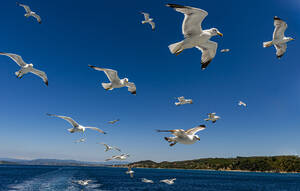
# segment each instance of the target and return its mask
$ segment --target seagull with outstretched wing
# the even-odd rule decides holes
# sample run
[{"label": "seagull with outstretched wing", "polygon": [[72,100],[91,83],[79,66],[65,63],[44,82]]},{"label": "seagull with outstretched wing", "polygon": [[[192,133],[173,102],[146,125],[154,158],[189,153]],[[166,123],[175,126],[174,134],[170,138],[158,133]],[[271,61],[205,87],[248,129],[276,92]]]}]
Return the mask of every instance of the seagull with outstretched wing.
[{"label": "seagull with outstretched wing", "polygon": [[167,4],[166,6],[170,7],[176,10],[176,11],[184,14],[184,19],[182,25],[182,32],[184,36],[184,40],[173,44],[169,45],[169,49],[172,54],[179,55],[183,50],[192,48],[196,47],[202,52],[201,65],[202,70],[206,69],[206,68],[215,56],[218,45],[216,42],[210,41],[210,38],[217,35],[223,36],[224,35],[218,31],[220,30],[213,28],[207,30],[203,30],[201,25],[203,21],[208,14],[206,11],[201,9],[192,7],[179,5],[175,4]]},{"label": "seagull with outstretched wing", "polygon": [[155,23],[153,22],[153,18],[148,17],[150,16],[149,13],[142,12],[140,13],[144,15],[144,19],[146,20],[142,21],[142,25],[143,24],[149,23],[151,26],[152,30],[155,30]]},{"label": "seagull with outstretched wing", "polygon": [[41,18],[39,15],[32,11],[31,10],[29,6],[22,4],[21,4],[17,2],[17,5],[22,7],[24,8],[26,12],[24,16],[27,18],[29,18],[31,16],[35,18],[40,24],[42,23]]},{"label": "seagull with outstretched wing", "polygon": [[110,150],[116,150],[120,152],[121,152],[121,148],[120,150],[119,148],[114,146],[110,146],[104,143],[98,143],[104,145],[105,147],[105,152],[109,151]]},{"label": "seagull with outstretched wing", "polygon": [[264,48],[274,45],[276,49],[276,54],[277,58],[281,58],[285,53],[287,48],[287,42],[295,40],[293,38],[289,37],[285,37],[285,34],[284,34],[288,26],[286,22],[276,16],[274,18],[274,24],[275,28],[273,33],[273,37],[272,41],[264,42],[263,45]]},{"label": "seagull with outstretched wing", "polygon": [[74,120],[71,117],[63,116],[52,114],[47,113],[48,116],[52,116],[60,118],[65,120],[71,124],[74,127],[67,130],[71,133],[79,132],[83,132],[87,129],[91,129],[97,131],[101,133],[106,134],[106,132],[105,132],[100,129],[95,127],[91,127],[83,126],[79,124]]},{"label": "seagull with outstretched wing", "polygon": [[24,75],[28,73],[32,73],[40,77],[48,87],[48,79],[46,73],[42,71],[38,70],[34,68],[32,63],[29,64],[25,63],[21,56],[16,54],[0,52],[0,55],[4,55],[10,58],[16,63],[19,65],[21,69],[19,71],[15,72],[15,74],[17,77],[17,78],[21,79]]}]

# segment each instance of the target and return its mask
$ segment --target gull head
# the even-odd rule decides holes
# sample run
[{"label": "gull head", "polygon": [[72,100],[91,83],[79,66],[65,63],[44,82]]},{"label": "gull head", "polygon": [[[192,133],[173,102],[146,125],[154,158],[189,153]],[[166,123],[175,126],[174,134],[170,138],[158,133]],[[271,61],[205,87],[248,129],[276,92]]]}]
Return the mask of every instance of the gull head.
[{"label": "gull head", "polygon": [[292,41],[296,39],[289,37],[288,36],[288,41]]},{"label": "gull head", "polygon": [[124,78],[124,82],[127,83],[129,82],[129,79],[128,78]]},{"label": "gull head", "polygon": [[220,32],[219,31],[217,28],[211,28],[210,31],[212,36],[214,36],[218,35],[222,37],[224,35]]}]

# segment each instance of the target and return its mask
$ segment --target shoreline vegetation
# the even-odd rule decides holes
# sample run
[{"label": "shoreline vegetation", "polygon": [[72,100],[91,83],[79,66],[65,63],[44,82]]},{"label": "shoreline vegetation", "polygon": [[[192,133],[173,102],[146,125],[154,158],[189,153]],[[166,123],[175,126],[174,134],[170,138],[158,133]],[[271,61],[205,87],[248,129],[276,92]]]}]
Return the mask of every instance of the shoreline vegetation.
[{"label": "shoreline vegetation", "polygon": [[121,167],[130,166],[133,168],[142,168],[165,169],[174,169],[197,170],[205,170],[224,171],[247,172],[254,172],[277,173],[300,173],[300,158],[297,156],[265,156],[243,157],[239,157],[234,158],[207,158],[191,160],[181,161],[177,161],[171,162],[165,161],[157,163],[153,161],[149,160],[142,161],[131,163],[127,165],[112,165],[115,167]]}]

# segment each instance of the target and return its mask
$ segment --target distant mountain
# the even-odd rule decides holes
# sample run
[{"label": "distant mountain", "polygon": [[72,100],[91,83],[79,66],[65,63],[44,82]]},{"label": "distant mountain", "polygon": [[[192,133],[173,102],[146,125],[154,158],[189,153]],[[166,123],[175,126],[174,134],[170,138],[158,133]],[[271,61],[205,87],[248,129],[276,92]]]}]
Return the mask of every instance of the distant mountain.
[{"label": "distant mountain", "polygon": [[3,163],[0,163],[1,164],[9,164],[30,165],[42,165],[61,166],[103,166],[120,165],[124,165],[129,163],[127,162],[118,161],[100,162],[89,162],[72,160],[68,160],[50,159],[40,159],[28,160],[24,160],[9,158],[0,158],[0,161],[3,161]]},{"label": "distant mountain", "polygon": [[128,164],[133,167],[148,168],[159,168],[182,169],[199,169],[208,170],[241,171],[269,172],[300,172],[300,158],[297,156],[257,156],[255,157],[247,157],[225,158],[208,158],[192,160],[182,161],[168,162],[166,161],[158,163],[149,160],[136,162]]}]

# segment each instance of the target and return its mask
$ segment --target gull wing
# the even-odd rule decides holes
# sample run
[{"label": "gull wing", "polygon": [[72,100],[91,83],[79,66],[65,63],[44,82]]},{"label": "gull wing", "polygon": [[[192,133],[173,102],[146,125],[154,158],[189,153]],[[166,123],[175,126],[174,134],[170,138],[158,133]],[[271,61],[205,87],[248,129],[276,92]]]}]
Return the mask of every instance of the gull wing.
[{"label": "gull wing", "polygon": [[180,102],[185,100],[184,96],[179,97],[177,98]]},{"label": "gull wing", "polygon": [[287,28],[287,23],[279,18],[275,16],[274,19],[274,24],[275,28],[273,34],[273,40],[280,39],[282,39],[284,37],[284,33]]},{"label": "gull wing", "polygon": [[114,147],[112,148],[120,152],[121,152],[121,148],[120,150],[118,147]]},{"label": "gull wing", "polygon": [[22,4],[21,4],[17,2],[17,5],[23,7],[27,13],[30,13],[31,11],[30,7],[26,5]]},{"label": "gull wing", "polygon": [[202,67],[201,65],[202,70],[205,70],[206,68],[210,63],[215,56],[218,45],[217,43],[209,40],[209,41],[200,45],[196,46],[202,52],[201,63]]},{"label": "gull wing", "polygon": [[84,127],[90,129],[95,130],[101,133],[105,134],[107,133],[98,128],[94,127]]},{"label": "gull wing", "polygon": [[151,24],[152,30],[155,30],[155,23],[151,21],[152,22],[149,22],[150,26]]},{"label": "gull wing", "polygon": [[33,68],[30,72],[38,76],[43,79],[44,83],[48,86],[48,79],[46,73],[44,72]]},{"label": "gull wing", "polygon": [[110,82],[116,81],[120,81],[120,77],[119,79],[117,71],[110,69],[102,68],[90,65],[87,65],[90,67],[98,71],[103,71],[106,75],[108,78]]},{"label": "gull wing", "polygon": [[277,58],[281,58],[284,54],[285,53],[287,48],[287,44],[286,43],[283,43],[279,44],[274,44],[274,45],[276,49],[276,54]]},{"label": "gull wing", "polygon": [[99,143],[105,146],[106,147],[105,152],[107,152],[109,150],[109,146],[108,145],[104,143]]},{"label": "gull wing", "polygon": [[136,94],[136,87],[134,83],[130,82],[129,82],[125,85],[128,87],[128,91],[132,93],[130,94]]},{"label": "gull wing", "polygon": [[140,13],[144,15],[144,18],[146,21],[149,20],[149,13],[142,12]]},{"label": "gull wing", "polygon": [[8,53],[0,52],[0,55],[4,55],[9,57],[21,67],[24,67],[26,64],[23,60],[21,56],[16,54]]},{"label": "gull wing", "polygon": [[173,8],[178,12],[183,13],[185,17],[184,16],[184,20],[182,24],[182,31],[184,36],[187,37],[188,37],[201,34],[202,32],[202,28],[201,26],[202,22],[204,19],[208,14],[206,11],[201,9],[192,7],[179,5],[175,4],[167,4],[166,6]]},{"label": "gull wing", "polygon": [[70,117],[65,116],[61,116],[53,114],[51,114],[47,113],[48,116],[52,116],[56,117],[61,118],[67,121],[74,127],[78,127],[80,125]]},{"label": "gull wing", "polygon": [[42,21],[41,23],[41,17],[37,14],[35,13],[31,15],[35,18],[36,18],[36,19],[41,25]]},{"label": "gull wing", "polygon": [[199,131],[203,130],[207,127],[205,125],[202,125],[198,126],[194,128],[188,129],[190,130],[184,131],[187,133],[185,134],[194,135]]},{"label": "gull wing", "polygon": [[185,132],[183,129],[176,129],[174,130],[157,130],[157,132],[169,132],[175,136],[178,136],[186,133]]}]

